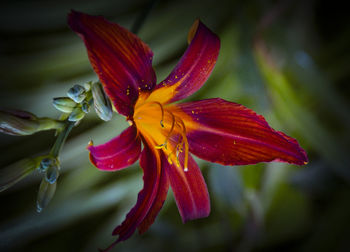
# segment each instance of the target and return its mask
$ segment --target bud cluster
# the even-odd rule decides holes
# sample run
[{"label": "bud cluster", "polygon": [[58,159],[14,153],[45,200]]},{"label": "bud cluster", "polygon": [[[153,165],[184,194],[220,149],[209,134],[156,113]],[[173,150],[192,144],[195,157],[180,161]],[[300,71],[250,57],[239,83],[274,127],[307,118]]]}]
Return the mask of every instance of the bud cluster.
[{"label": "bud cluster", "polygon": [[90,111],[90,107],[93,102],[95,110],[97,114],[102,120],[109,121],[112,116],[112,106],[110,101],[104,91],[102,85],[98,82],[86,82],[83,86],[79,85],[75,85],[67,91],[67,97],[62,97],[54,98],[53,103],[56,109],[60,110],[61,112],[69,114],[68,117],[68,121],[75,122],[80,120]]},{"label": "bud cluster", "polygon": [[37,211],[40,212],[47,206],[55,194],[57,181],[60,171],[59,154],[66,139],[72,128],[90,111],[90,107],[93,105],[98,116],[105,121],[109,121],[112,117],[112,106],[100,82],[89,82],[82,85],[75,85],[67,91],[67,97],[58,97],[53,99],[53,103],[54,107],[63,113],[58,121],[50,118],[40,118],[29,112],[17,110],[0,110],[0,132],[6,134],[20,136],[29,135],[44,130],[57,129],[57,137],[49,155],[42,156],[24,159],[8,167],[0,169],[0,192],[10,187],[25,177],[36,169],[43,174],[37,197]]}]

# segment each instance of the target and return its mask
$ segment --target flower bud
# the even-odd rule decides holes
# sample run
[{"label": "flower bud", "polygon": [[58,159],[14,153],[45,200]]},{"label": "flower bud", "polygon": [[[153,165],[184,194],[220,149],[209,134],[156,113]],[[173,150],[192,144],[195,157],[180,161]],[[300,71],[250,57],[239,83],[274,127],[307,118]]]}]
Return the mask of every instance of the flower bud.
[{"label": "flower bud", "polygon": [[90,110],[90,106],[88,102],[84,101],[82,104],[82,111],[87,114],[87,112],[88,114]]},{"label": "flower bud", "polygon": [[38,123],[38,118],[33,114],[25,111],[15,110],[0,110],[0,132],[11,135],[19,135],[17,136],[29,135],[35,133],[38,129],[40,125],[39,121]]},{"label": "flower bud", "polygon": [[30,135],[39,131],[54,129],[61,129],[65,126],[63,122],[49,118],[38,118],[33,114],[29,112],[17,110],[0,110],[0,132],[11,135],[22,136],[26,135]]},{"label": "flower bud", "polygon": [[40,213],[49,203],[53,197],[56,189],[56,182],[52,183],[47,182],[46,178],[43,178],[40,185],[39,190],[37,197],[37,212],[39,212]]},{"label": "flower bud", "polygon": [[53,160],[55,159],[49,158],[45,158],[41,160],[39,167],[39,171],[42,172],[46,172],[46,170],[47,170],[49,166],[53,165],[55,161]]},{"label": "flower bud", "polygon": [[52,165],[48,167],[46,171],[45,177],[46,181],[50,183],[51,184],[52,184],[56,182],[59,175],[59,167],[56,165]]},{"label": "flower bud", "polygon": [[96,111],[96,112],[101,119],[105,121],[109,121],[112,117],[112,106],[110,101],[108,97],[105,93],[102,86],[100,82],[94,82],[92,85],[92,92],[94,103],[94,107]]},{"label": "flower bud", "polygon": [[53,105],[56,109],[61,111],[62,112],[67,113],[71,113],[76,106],[77,104],[71,99],[67,97],[58,97],[53,99]]},{"label": "flower bud", "polygon": [[84,82],[83,86],[86,92],[90,91],[91,90],[91,86],[92,82],[90,81],[85,83]]},{"label": "flower bud", "polygon": [[1,168],[0,171],[0,192],[5,190],[24,178],[25,177],[36,169],[38,162],[36,159],[31,159],[27,158],[29,159],[24,159],[13,164],[5,168]]},{"label": "flower bud", "polygon": [[76,107],[69,116],[68,121],[74,122],[77,121],[81,120],[85,115],[85,114],[80,107]]},{"label": "flower bud", "polygon": [[69,98],[70,98],[77,103],[80,103],[85,99],[86,95],[84,87],[83,87],[79,85],[74,85],[73,87],[68,90],[67,94]]}]

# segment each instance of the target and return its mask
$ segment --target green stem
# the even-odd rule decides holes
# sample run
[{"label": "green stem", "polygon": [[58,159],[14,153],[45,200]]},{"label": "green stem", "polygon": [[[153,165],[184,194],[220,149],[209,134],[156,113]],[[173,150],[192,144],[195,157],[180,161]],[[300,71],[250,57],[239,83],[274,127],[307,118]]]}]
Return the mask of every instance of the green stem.
[{"label": "green stem", "polygon": [[61,121],[52,119],[50,118],[45,117],[41,118],[38,118],[39,126],[38,132],[39,131],[55,129],[57,130],[61,130],[65,127],[65,123]]},{"label": "green stem", "polygon": [[[70,132],[74,126],[75,126],[76,122],[71,122],[67,120],[63,129],[59,134],[49,154],[56,158],[58,157],[61,150]],[[92,95],[90,93],[90,96],[87,96],[86,101],[91,105],[93,101]]]},{"label": "green stem", "polygon": [[50,155],[57,158],[64,144],[67,137],[74,126],[75,124],[75,122],[68,122],[65,127],[59,134],[50,152]]}]

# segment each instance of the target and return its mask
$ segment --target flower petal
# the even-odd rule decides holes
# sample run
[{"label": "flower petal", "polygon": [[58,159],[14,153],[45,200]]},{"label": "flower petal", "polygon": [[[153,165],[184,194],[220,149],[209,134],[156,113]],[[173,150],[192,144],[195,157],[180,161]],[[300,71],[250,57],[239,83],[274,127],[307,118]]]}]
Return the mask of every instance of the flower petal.
[{"label": "flower petal", "polygon": [[139,137],[137,137],[137,131],[135,127],[132,126],[128,128],[118,136],[112,139],[106,143],[96,146],[90,145],[86,148],[90,151],[90,160],[98,169],[106,171],[113,171],[122,169],[131,165],[139,158],[141,151],[141,143]]},{"label": "flower petal", "polygon": [[167,160],[162,153],[162,167],[158,189],[157,194],[152,205],[143,221],[142,221],[138,227],[139,233],[141,234],[147,231],[150,226],[151,225],[152,225],[154,221],[162,207],[167,196],[167,195],[169,188],[169,179],[167,174],[165,170],[163,169],[164,165],[168,164]]},{"label": "flower petal", "polygon": [[219,38],[202,23],[198,20],[196,20],[189,33],[188,39],[190,43],[186,51],[170,75],[166,79],[156,86],[156,90],[153,91],[148,99],[150,101],[152,100],[157,101],[163,104],[177,101],[186,98],[201,88],[201,87],[209,77],[215,65],[219,53],[220,45]]},{"label": "flower petal", "polygon": [[129,238],[146,217],[153,204],[155,199],[156,199],[161,175],[161,162],[159,152],[150,148],[147,143],[144,143],[144,149],[142,152],[140,160],[140,165],[144,172],[144,185],[143,189],[139,192],[137,202],[136,204],[127,215],[123,223],[119,226],[113,231],[113,235],[119,235],[119,236],[116,242],[123,241]]},{"label": "flower petal", "polygon": [[[175,198],[180,214],[182,218],[183,222],[199,218],[207,217],[210,212],[210,201],[208,192],[207,187],[201,172],[199,168],[196,163],[191,156],[189,156],[188,165],[188,171],[186,172],[181,168],[174,165],[169,165],[168,162],[165,166]],[[183,159],[184,154],[182,152],[180,155],[180,163],[184,164],[183,163]]]},{"label": "flower petal", "polygon": [[192,120],[184,120],[187,130],[187,135],[191,152],[202,159],[227,165],[239,165],[252,164],[262,162],[279,161],[302,165],[307,163],[307,157],[305,152],[299,145],[296,140],[282,133],[271,128],[262,116],[258,115],[253,111],[241,105],[223,100],[218,99],[210,99],[194,102],[179,104],[176,106],[184,113],[183,117],[190,117]]},{"label": "flower petal", "polygon": [[132,107],[138,96],[139,87],[142,90],[151,90],[157,81],[152,66],[153,51],[135,35],[117,24],[112,23],[99,16],[92,16],[74,11],[69,14],[68,21],[70,28],[81,36],[87,48],[90,61],[93,67],[104,87],[109,97],[110,97],[119,113],[127,116],[132,114]]}]

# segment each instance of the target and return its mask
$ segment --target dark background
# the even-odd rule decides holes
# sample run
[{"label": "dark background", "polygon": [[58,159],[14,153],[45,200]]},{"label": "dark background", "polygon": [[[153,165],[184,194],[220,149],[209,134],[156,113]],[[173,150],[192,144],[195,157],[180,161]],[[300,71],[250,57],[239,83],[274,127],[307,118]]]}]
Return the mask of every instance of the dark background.
[{"label": "dark background", "polygon": [[[226,167],[199,161],[208,185],[212,206],[210,217],[182,224],[171,192],[157,219],[148,232],[141,236],[137,234],[127,241],[116,246],[116,251],[349,251],[350,197],[349,115],[350,31],[348,10],[342,1],[226,1],[222,0],[186,1],[95,1],[0,1],[0,107],[23,109],[39,115],[56,118],[59,114],[51,104],[52,97],[65,96],[70,86],[97,79],[89,63],[83,43],[67,26],[66,17],[70,9],[103,16],[130,29],[143,14],[147,14],[140,27],[138,34],[154,51],[154,65],[159,81],[166,77],[186,49],[187,32],[195,19],[199,18],[221,38],[221,50],[217,64],[210,78],[201,90],[189,99],[217,97],[240,103],[262,114],[273,127],[297,139],[307,152],[310,160],[308,165],[301,167],[280,163],[261,164],[248,166]],[[115,173],[101,173],[89,163],[85,147],[91,138],[97,145],[117,135],[126,126],[125,119],[115,114],[111,122],[103,123],[92,111],[72,132],[60,157],[62,169],[55,196],[48,208],[38,215],[35,205],[41,174],[35,172],[0,195],[0,251],[96,251],[109,245],[114,239],[111,235],[113,228],[119,224],[136,200],[137,192],[142,188],[142,175],[137,163],[131,168]],[[0,135],[0,168],[4,168],[24,158],[48,153],[54,141],[54,133],[50,131],[24,137]]]}]

